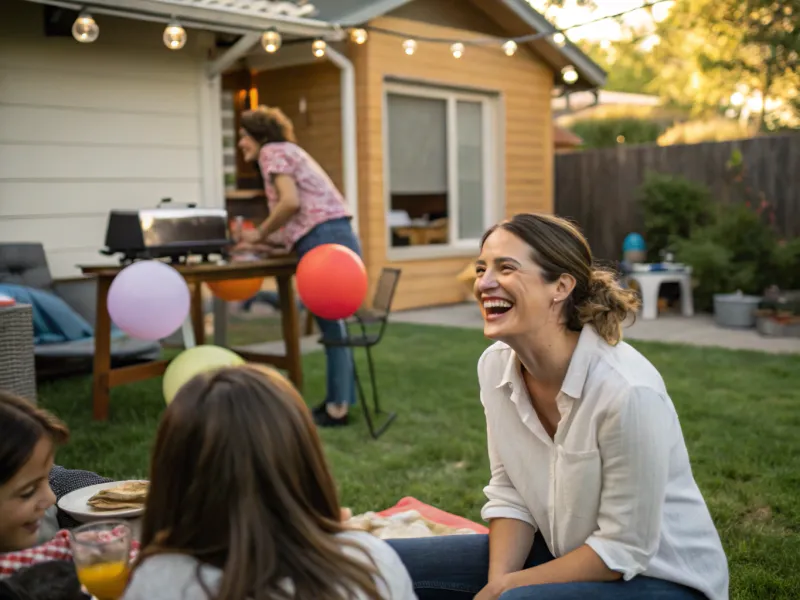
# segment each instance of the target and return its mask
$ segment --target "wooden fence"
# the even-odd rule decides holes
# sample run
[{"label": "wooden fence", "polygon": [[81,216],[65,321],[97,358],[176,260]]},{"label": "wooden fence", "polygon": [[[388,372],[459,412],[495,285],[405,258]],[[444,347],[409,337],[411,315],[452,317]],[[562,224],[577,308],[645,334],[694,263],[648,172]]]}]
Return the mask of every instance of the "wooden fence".
[{"label": "wooden fence", "polygon": [[[755,195],[762,195],[774,207],[776,225],[783,236],[790,237],[800,236],[800,134],[784,134],[738,141],[660,147],[655,145],[629,146],[556,155],[555,164],[555,214],[573,219],[579,224],[587,237],[597,258],[617,261],[621,256],[623,239],[630,232],[641,231],[642,221],[638,203],[639,189],[648,171],[678,175],[708,185],[717,201],[725,203],[745,200],[741,188],[747,185]],[[736,149],[741,153],[744,170],[744,186],[734,186],[728,164]]]}]

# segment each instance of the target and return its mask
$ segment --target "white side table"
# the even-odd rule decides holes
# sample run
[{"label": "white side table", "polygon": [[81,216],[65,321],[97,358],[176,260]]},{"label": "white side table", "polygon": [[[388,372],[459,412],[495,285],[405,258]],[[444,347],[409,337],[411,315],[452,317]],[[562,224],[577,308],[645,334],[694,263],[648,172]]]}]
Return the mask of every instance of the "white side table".
[{"label": "white side table", "polygon": [[636,281],[640,288],[642,299],[642,318],[646,320],[655,320],[658,315],[658,300],[661,283],[670,283],[674,282],[680,284],[680,292],[681,312],[683,316],[690,317],[694,315],[691,278],[691,269],[679,271],[660,271],[632,272],[627,275],[626,279]]}]

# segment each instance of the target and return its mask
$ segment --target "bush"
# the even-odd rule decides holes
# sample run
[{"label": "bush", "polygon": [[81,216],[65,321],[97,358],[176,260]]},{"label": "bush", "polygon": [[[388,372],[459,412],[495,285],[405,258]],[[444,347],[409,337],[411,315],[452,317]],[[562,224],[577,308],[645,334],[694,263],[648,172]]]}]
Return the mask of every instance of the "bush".
[{"label": "bush", "polygon": [[673,246],[677,260],[691,266],[696,284],[694,298],[699,310],[710,310],[713,305],[713,294],[740,291],[747,294],[761,295],[768,286],[775,284],[784,287],[787,283],[784,277],[797,263],[800,254],[794,255],[800,248],[796,240],[780,249],[774,231],[756,213],[743,204],[720,207],[717,217],[712,224],[695,229],[687,239],[674,239]]},{"label": "bush", "polygon": [[680,239],[689,239],[695,230],[713,223],[713,203],[711,195],[707,187],[678,176],[648,173],[640,190],[640,203],[643,213],[644,228],[648,249],[648,260],[658,263],[662,251],[668,250],[673,243]]},{"label": "bush", "polygon": [[796,238],[786,242],[785,240],[777,243],[774,249],[772,262],[774,266],[775,272],[776,283],[781,286],[784,290],[800,290],[800,238]]},{"label": "bush", "polygon": [[676,240],[675,251],[681,262],[691,266],[693,271],[692,277],[696,284],[693,292],[695,309],[699,311],[711,311],[713,307],[713,295],[721,290],[730,289],[731,258],[730,253],[724,246],[714,241],[696,235],[689,239]]},{"label": "bush", "polygon": [[613,147],[619,144],[618,137],[623,136],[625,144],[654,143],[665,129],[664,125],[656,121],[633,118],[604,118],[602,119],[589,119],[577,121],[570,127],[571,131],[583,139],[585,148],[596,148]]},{"label": "bush", "polygon": [[692,144],[706,142],[716,142],[740,139],[751,137],[752,133],[747,126],[741,124],[737,121],[720,117],[703,121],[690,121],[676,124],[660,135],[657,141],[660,146],[666,146],[680,144]]}]

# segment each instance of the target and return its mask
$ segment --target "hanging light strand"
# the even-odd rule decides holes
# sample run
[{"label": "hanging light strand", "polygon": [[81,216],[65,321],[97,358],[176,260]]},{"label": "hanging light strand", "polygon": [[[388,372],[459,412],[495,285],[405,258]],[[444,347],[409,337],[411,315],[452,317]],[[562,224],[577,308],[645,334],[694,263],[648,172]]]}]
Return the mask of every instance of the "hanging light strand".
[{"label": "hanging light strand", "polygon": [[561,46],[567,45],[566,33],[571,30],[611,19],[617,18],[642,9],[649,9],[653,6],[667,2],[671,2],[674,0],[654,0],[618,13],[596,18],[563,28],[553,28],[547,31],[509,38],[500,38],[496,37],[478,38],[467,40],[457,40],[449,38],[416,35],[412,36],[405,32],[370,25],[362,26],[366,31],[410,39],[419,42],[451,45],[461,43],[467,47],[474,46],[493,46],[505,49],[506,43],[513,42],[518,45],[547,38],[551,38],[554,44]]}]

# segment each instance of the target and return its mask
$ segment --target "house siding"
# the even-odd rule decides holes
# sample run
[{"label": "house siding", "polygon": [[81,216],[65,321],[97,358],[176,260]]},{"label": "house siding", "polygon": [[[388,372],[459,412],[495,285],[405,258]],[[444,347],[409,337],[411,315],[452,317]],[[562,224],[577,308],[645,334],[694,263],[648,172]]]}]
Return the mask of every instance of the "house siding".
[{"label": "house siding", "polygon": [[[359,129],[360,209],[360,230],[365,249],[365,258],[371,282],[376,280],[384,266],[400,267],[403,271],[394,308],[403,309],[459,302],[464,299],[464,288],[455,277],[477,253],[451,258],[433,258],[421,260],[390,260],[387,250],[386,205],[384,174],[383,105],[386,78],[485,91],[499,96],[504,125],[498,141],[503,157],[504,171],[501,175],[504,191],[501,213],[507,216],[520,212],[553,212],[553,139],[550,103],[553,77],[551,70],[524,47],[513,57],[508,57],[497,47],[469,47],[461,60],[452,58],[446,45],[420,42],[416,54],[410,57],[403,54],[400,37],[372,32],[368,43],[351,51],[357,72]],[[435,37],[467,40],[482,35],[460,29],[390,16],[374,20],[372,24],[382,28],[408,33],[410,37]],[[438,4],[443,12],[438,22],[443,22],[454,9],[450,1],[432,0],[425,8],[427,15]],[[457,15],[454,21],[464,23],[464,15]],[[463,10],[473,10],[470,3]]]},{"label": "house siding", "polygon": [[42,5],[16,1],[3,5],[0,23],[0,240],[4,242],[43,242],[54,277],[77,276],[77,265],[115,261],[99,254],[103,244],[109,210],[152,208],[165,196],[177,203],[194,202],[203,205],[219,205],[220,199],[203,197],[202,109],[199,95],[204,81],[205,56],[212,44],[210,36],[189,30],[189,43],[179,52],[168,51],[161,41],[162,25],[97,16],[101,37],[93,44],[80,44],[70,37],[44,37]]}]

